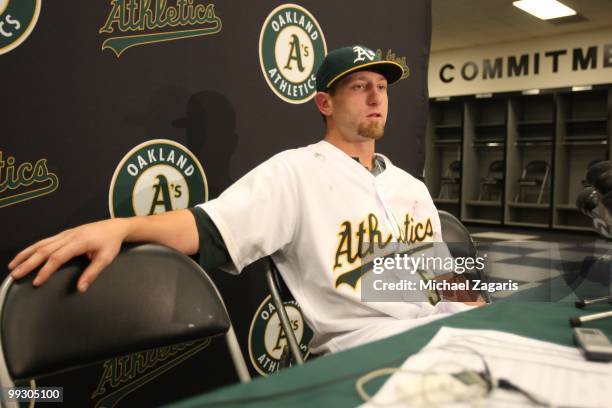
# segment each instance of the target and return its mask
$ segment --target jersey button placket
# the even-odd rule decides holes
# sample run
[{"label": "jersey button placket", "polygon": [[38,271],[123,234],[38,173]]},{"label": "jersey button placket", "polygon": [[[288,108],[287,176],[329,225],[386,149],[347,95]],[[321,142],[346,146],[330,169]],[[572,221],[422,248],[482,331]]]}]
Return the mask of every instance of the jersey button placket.
[{"label": "jersey button placket", "polygon": [[387,204],[385,198],[385,190],[384,186],[379,183],[375,177],[374,182],[374,189],[378,198],[381,202],[383,206],[385,213],[385,219],[388,227],[390,231],[392,231],[394,239],[400,236],[399,226],[397,225],[390,208]]}]

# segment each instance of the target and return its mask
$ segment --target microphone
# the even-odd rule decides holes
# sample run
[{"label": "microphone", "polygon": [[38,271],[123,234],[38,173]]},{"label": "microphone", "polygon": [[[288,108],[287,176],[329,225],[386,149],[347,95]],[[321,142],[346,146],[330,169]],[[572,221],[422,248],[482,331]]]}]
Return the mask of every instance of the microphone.
[{"label": "microphone", "polygon": [[576,202],[576,207],[584,214],[592,218],[592,212],[598,205],[600,201],[600,195],[594,187],[586,187],[578,196]]},{"label": "microphone", "polygon": [[581,324],[583,323],[591,321],[603,319],[605,318],[612,317],[612,311],[609,311],[605,312],[597,313],[579,317],[573,317],[569,318],[571,327],[575,327],[583,325]]},{"label": "microphone", "polygon": [[578,308],[583,308],[589,305],[608,302],[612,304],[612,296],[605,296],[596,298],[588,299],[582,299],[575,302],[575,306]]},{"label": "microphone", "polygon": [[603,194],[607,193],[608,191],[612,190],[612,163],[609,161],[601,161],[589,167],[586,174],[586,182],[592,186],[596,188]]}]

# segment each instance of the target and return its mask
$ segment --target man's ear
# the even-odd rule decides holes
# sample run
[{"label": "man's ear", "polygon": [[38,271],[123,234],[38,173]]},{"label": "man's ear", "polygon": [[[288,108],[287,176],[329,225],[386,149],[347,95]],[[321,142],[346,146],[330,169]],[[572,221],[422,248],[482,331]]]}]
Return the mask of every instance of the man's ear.
[{"label": "man's ear", "polygon": [[317,106],[322,115],[326,116],[326,117],[331,115],[333,111],[333,106],[331,98],[331,95],[325,92],[316,92],[314,99]]}]

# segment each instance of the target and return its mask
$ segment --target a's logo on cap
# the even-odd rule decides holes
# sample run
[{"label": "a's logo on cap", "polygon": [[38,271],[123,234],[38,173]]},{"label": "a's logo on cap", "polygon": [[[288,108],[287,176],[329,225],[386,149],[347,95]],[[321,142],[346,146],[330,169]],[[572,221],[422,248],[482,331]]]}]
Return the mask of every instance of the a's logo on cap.
[{"label": "a's logo on cap", "polygon": [[116,169],[111,182],[109,193],[109,209],[111,217],[124,217],[157,214],[172,210],[192,207],[207,200],[208,196],[208,190],[206,177],[201,165],[195,156],[187,148],[171,140],[158,139],[145,142],[135,147],[125,155]]},{"label": "a's logo on cap", "polygon": [[37,22],[40,13],[41,5],[41,0],[0,0],[0,55],[8,52],[19,46],[30,34],[33,30]]},{"label": "a's logo on cap", "polygon": [[318,23],[312,15],[303,7],[293,4],[285,4],[276,8],[269,14],[264,23],[260,34],[259,47],[260,62],[263,74],[268,84],[278,97],[289,103],[298,104],[306,102],[312,98],[316,91],[316,72],[327,52],[324,36]]},{"label": "a's logo on cap", "polygon": [[352,48],[354,52],[356,57],[353,62],[354,63],[361,62],[366,60],[373,61],[376,55],[373,51],[359,46],[356,46]]}]

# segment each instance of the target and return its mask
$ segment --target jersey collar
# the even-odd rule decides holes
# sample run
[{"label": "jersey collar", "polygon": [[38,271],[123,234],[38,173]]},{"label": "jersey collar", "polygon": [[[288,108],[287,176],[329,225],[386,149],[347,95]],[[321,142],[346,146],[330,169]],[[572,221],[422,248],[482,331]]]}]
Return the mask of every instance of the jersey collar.
[{"label": "jersey collar", "polygon": [[389,164],[388,159],[383,155],[375,152],[374,161],[374,166],[372,171],[369,170],[359,162],[358,158],[350,156],[346,153],[334,145],[330,143],[323,139],[319,144],[324,147],[329,151],[333,153],[339,160],[344,160],[348,159],[362,170],[375,177],[380,175],[387,169],[389,168]]}]

